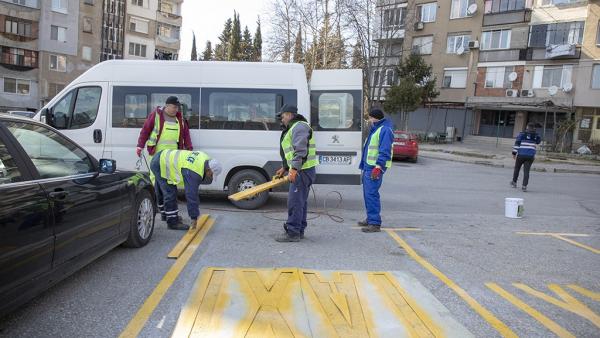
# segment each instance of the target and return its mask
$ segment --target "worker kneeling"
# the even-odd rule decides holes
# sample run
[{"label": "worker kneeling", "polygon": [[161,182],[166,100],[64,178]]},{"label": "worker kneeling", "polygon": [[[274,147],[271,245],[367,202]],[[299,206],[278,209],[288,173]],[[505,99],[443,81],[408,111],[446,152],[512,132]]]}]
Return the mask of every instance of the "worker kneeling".
[{"label": "worker kneeling", "polygon": [[151,162],[151,170],[155,176],[155,187],[157,204],[163,221],[166,221],[169,229],[180,230],[186,230],[191,227],[183,223],[178,213],[177,194],[177,184],[183,181],[187,203],[188,214],[192,221],[192,226],[194,226],[199,216],[199,184],[210,184],[221,173],[222,168],[219,162],[211,158],[205,153],[200,151],[178,150],[163,150],[155,155]]}]

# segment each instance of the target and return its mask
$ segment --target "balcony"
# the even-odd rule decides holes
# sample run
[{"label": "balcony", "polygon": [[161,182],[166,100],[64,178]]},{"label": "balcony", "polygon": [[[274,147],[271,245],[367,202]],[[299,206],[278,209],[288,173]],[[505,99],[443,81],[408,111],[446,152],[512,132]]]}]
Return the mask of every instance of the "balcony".
[{"label": "balcony", "polygon": [[574,45],[567,50],[566,47],[564,50],[557,52],[556,50],[558,47],[551,50],[549,47],[530,47],[525,50],[525,58],[524,60],[528,61],[551,60],[565,60],[580,59],[581,55],[581,47],[580,47]]},{"label": "balcony", "polygon": [[166,23],[171,25],[180,26],[182,25],[182,16],[171,12],[167,12],[159,10],[157,10],[157,21],[159,22]]},{"label": "balcony", "polygon": [[479,55],[479,62],[491,62],[514,61],[520,61],[525,60],[525,56],[524,50],[520,49],[509,49],[507,50],[480,50]]},{"label": "balcony", "polygon": [[485,13],[483,19],[483,26],[489,26],[520,23],[525,23],[530,22],[532,10],[528,8],[524,8],[522,9],[509,11]]},{"label": "balcony", "polygon": [[374,39],[377,42],[395,40],[399,41],[404,39],[405,37],[405,30],[403,26],[398,28],[394,28],[384,29],[379,37]]},{"label": "balcony", "polygon": [[0,59],[0,63],[4,68],[20,71],[25,71],[33,69],[38,68],[38,57],[39,55],[37,51],[23,49],[10,47],[6,46],[0,46],[1,54]]}]

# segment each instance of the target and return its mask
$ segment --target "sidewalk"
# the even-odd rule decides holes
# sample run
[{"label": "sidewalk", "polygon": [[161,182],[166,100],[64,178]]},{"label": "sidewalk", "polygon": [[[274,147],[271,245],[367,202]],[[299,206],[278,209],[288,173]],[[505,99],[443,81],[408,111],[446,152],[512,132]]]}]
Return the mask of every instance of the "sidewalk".
[{"label": "sidewalk", "polygon": [[[507,139],[500,139],[497,145],[495,138],[467,137],[463,143],[458,142],[443,144],[419,144],[419,156],[426,158],[431,158],[459,162],[499,167],[511,168],[515,165],[511,153],[513,140]],[[600,160],[578,158],[574,155],[550,154],[538,153],[531,170],[542,172],[573,173],[595,174],[600,175]]]}]

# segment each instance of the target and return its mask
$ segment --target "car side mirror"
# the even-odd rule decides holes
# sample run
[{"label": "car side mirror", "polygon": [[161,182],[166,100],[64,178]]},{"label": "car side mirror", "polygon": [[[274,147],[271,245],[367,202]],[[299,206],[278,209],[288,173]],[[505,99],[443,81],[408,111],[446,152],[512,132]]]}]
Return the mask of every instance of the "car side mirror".
[{"label": "car side mirror", "polygon": [[48,112],[49,112],[48,108],[43,108],[40,114],[40,121],[43,123],[47,123],[48,119]]},{"label": "car side mirror", "polygon": [[99,172],[102,173],[107,174],[111,174],[115,172],[116,170],[116,161],[111,159],[100,159],[99,162]]}]

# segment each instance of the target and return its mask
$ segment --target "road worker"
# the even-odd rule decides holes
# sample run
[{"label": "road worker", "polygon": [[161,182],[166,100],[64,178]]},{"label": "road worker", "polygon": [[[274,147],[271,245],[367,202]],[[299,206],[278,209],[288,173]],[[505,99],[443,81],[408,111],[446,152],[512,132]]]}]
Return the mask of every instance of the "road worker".
[{"label": "road worker", "polygon": [[515,162],[513,177],[510,183],[513,188],[517,188],[517,183],[521,167],[522,165],[524,167],[523,172],[522,191],[526,193],[529,180],[530,169],[535,159],[537,146],[541,141],[541,137],[536,133],[535,123],[528,123],[525,131],[519,133],[515,141],[512,152],[513,158]]},{"label": "road worker", "polygon": [[359,167],[362,172],[362,181],[364,200],[367,213],[367,218],[363,221],[358,222],[358,225],[362,227],[362,231],[366,233],[379,232],[382,222],[380,214],[381,207],[379,190],[382,184],[384,172],[392,166],[393,144],[394,137],[391,123],[380,109],[374,109],[370,111],[368,119],[372,126],[363,148],[362,159]]},{"label": "road worker", "polygon": [[177,185],[183,182],[186,196],[188,214],[192,222],[192,226],[196,224],[197,219],[199,216],[199,207],[198,203],[199,195],[199,184],[210,184],[221,173],[222,168],[219,162],[209,157],[206,153],[199,151],[177,150],[162,150],[153,157],[151,164],[151,170],[155,176],[155,187],[157,204],[164,206],[158,210],[161,212],[161,218],[167,222],[168,228],[176,230],[187,230],[190,226],[183,223],[178,213],[177,196]]},{"label": "road worker", "polygon": [[307,226],[307,204],[310,188],[316,178],[315,167],[319,164],[316,155],[316,150],[313,132],[305,117],[298,113],[297,107],[292,105],[284,105],[278,115],[284,127],[280,140],[280,154],[284,165],[275,173],[279,177],[283,177],[287,172],[290,182],[287,204],[288,208],[288,218],[284,226],[284,233],[275,239],[279,242],[297,242],[304,238],[304,233]]}]

